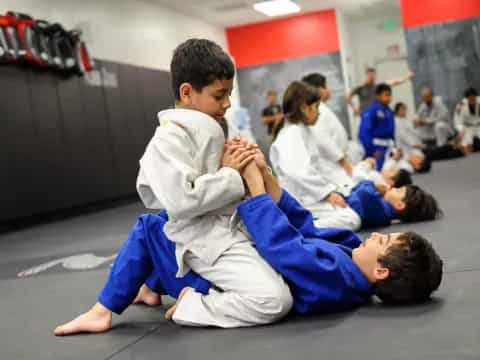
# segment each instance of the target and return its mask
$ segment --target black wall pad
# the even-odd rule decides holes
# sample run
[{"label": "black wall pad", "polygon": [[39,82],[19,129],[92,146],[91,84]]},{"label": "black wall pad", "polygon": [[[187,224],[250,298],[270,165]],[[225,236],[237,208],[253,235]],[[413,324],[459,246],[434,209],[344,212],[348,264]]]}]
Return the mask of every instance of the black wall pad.
[{"label": "black wall pad", "polygon": [[0,178],[0,223],[6,224],[25,217],[34,222],[34,217],[79,207],[135,195],[135,183],[138,170],[138,161],[158,124],[156,112],[174,105],[168,72],[96,59],[97,70],[91,74],[97,81],[78,76],[62,77],[57,74],[16,67],[0,66],[0,84],[6,95],[0,99],[0,109],[2,116],[0,123],[0,166],[2,174]]}]

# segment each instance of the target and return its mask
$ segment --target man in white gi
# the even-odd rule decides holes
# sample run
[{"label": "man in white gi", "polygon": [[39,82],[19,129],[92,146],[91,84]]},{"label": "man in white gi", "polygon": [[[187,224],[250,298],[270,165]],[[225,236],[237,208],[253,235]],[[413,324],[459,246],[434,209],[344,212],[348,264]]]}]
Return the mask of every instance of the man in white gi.
[{"label": "man in white gi", "polygon": [[480,98],[476,89],[474,88],[468,88],[464,94],[464,98],[457,106],[455,113],[454,121],[456,129],[458,132],[461,139],[462,145],[470,154],[473,150],[474,137],[480,139]]},{"label": "man in white gi", "polygon": [[439,97],[434,97],[433,89],[425,88],[422,92],[422,102],[417,112],[417,118],[414,120],[414,124],[422,141],[438,146],[443,146],[448,143],[448,138],[453,135],[453,130],[450,124],[448,110]]}]

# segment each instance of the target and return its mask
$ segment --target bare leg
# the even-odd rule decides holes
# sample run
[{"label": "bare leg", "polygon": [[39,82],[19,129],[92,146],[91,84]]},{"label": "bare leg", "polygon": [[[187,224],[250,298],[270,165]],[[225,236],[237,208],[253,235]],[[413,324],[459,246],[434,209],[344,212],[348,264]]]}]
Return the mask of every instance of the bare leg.
[{"label": "bare leg", "polygon": [[180,302],[185,294],[188,293],[186,292],[193,289],[189,287],[184,287],[186,288],[183,288],[179,295],[178,299],[176,300],[175,304],[168,309],[165,315],[165,318],[168,320],[172,320],[174,314],[176,310],[177,306]]},{"label": "bare leg", "polygon": [[158,306],[162,305],[162,302],[161,295],[153,291],[144,284],[140,289],[138,294],[136,298],[134,299],[133,304],[145,304],[151,306]]},{"label": "bare leg", "polygon": [[101,304],[97,302],[91,309],[73,320],[67,323],[57,327],[54,331],[55,335],[60,336],[75,334],[84,332],[91,333],[99,333],[109,331],[112,325],[112,312]]}]

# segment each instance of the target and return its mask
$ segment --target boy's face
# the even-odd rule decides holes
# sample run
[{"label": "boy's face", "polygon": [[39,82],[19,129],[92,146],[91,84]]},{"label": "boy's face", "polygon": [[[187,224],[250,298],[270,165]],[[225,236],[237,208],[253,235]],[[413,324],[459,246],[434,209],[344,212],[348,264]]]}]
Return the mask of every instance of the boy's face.
[{"label": "boy's face", "polygon": [[398,110],[397,116],[403,118],[407,117],[406,116],[407,111],[406,106],[401,106]]},{"label": "boy's face", "polygon": [[319,87],[319,95],[321,99],[322,102],[325,102],[329,100],[330,98],[330,89],[326,86],[324,87]]},{"label": "boy's face", "polygon": [[319,111],[318,109],[319,105],[319,101],[315,102],[310,105],[303,105],[301,109],[305,117],[305,125],[310,126],[315,124],[317,120],[319,115]]},{"label": "boy's face", "polygon": [[411,155],[408,160],[409,162],[415,170],[418,170],[422,168],[425,158],[423,156],[419,155]]},{"label": "boy's face", "polygon": [[219,121],[223,118],[226,111],[230,106],[230,97],[233,87],[233,79],[218,79],[206,86],[200,91],[195,90],[189,83],[184,83],[180,85],[180,107],[199,111],[211,116],[217,121]]},{"label": "boy's face", "polygon": [[405,200],[407,188],[404,186],[401,187],[397,188],[390,188],[384,195],[384,199],[389,203],[398,211],[401,211],[406,207]]},{"label": "boy's face", "polygon": [[392,95],[390,91],[385,91],[377,95],[377,100],[381,103],[385,105],[389,105],[391,101],[391,97]]},{"label": "boy's face", "polygon": [[382,265],[378,260],[387,254],[390,247],[398,242],[398,238],[402,233],[383,234],[374,232],[373,234],[358,247],[352,251],[352,259],[371,283],[386,279],[389,275],[389,270]]}]

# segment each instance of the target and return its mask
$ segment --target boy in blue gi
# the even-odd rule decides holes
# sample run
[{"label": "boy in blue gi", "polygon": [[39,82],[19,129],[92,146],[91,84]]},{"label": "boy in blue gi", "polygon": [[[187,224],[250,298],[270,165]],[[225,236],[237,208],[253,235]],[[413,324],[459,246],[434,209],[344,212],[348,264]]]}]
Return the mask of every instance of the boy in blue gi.
[{"label": "boy in blue gi", "polygon": [[[373,233],[364,243],[350,230],[332,229],[319,229],[314,226],[312,215],[285,191],[281,189],[265,162],[263,155],[259,151],[254,161],[246,166],[242,176],[252,197],[239,205],[238,213],[246,229],[251,236],[260,254],[288,283],[294,300],[293,307],[299,314],[326,313],[349,309],[367,303],[374,294],[387,303],[400,304],[424,301],[439,287],[442,275],[442,262],[428,241],[413,232],[390,234]],[[157,215],[143,215],[136,224],[118,257],[99,299],[108,308],[120,313],[131,303],[144,280],[152,292],[177,297],[177,303],[167,311],[166,318],[171,319],[178,308],[188,306],[182,300],[189,291],[207,293],[211,287],[210,283],[191,271],[182,278],[175,278],[178,266],[175,260],[175,244],[169,241],[162,230],[167,216],[164,212]],[[93,308],[79,318],[93,326],[97,321],[100,325],[106,315],[96,313]],[[67,333],[73,333],[83,331],[78,327]]]},{"label": "boy in blue gi", "polygon": [[375,184],[371,181],[362,181],[353,188],[350,195],[345,198],[348,205],[360,216],[362,229],[390,225],[393,220],[400,220],[404,222],[410,222],[430,220],[436,219],[441,213],[437,202],[433,196],[415,185],[408,185],[396,188],[378,184]]},{"label": "boy in blue gi", "polygon": [[376,101],[363,111],[361,115],[361,121],[359,131],[359,139],[365,150],[365,158],[374,157],[377,161],[377,170],[381,170],[385,159],[385,155],[389,147],[393,146],[395,129],[394,117],[394,113],[389,107],[391,100],[391,87],[386,84],[379,84],[376,88]]}]

